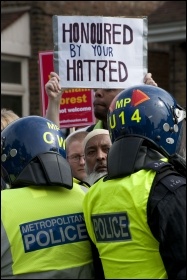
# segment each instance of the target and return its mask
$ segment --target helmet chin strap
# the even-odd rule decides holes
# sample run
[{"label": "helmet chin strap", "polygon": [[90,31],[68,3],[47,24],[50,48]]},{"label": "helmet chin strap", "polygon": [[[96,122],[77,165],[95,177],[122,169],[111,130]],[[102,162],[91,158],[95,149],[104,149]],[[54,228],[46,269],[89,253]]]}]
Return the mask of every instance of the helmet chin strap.
[{"label": "helmet chin strap", "polygon": [[60,155],[54,152],[46,152],[48,153],[41,154],[37,156],[26,166],[13,183],[11,187],[16,188],[28,186],[32,185],[37,186],[60,186],[69,189],[73,189],[73,179],[70,166],[66,160]]}]

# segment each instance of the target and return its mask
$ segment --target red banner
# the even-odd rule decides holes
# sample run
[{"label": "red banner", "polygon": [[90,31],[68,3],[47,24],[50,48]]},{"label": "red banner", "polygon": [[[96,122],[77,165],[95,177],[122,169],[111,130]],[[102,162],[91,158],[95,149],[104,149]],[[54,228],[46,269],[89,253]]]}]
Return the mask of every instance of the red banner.
[{"label": "red banner", "polygon": [[[94,94],[91,89],[67,89],[63,94],[61,100],[60,109],[59,114],[60,128],[83,127],[88,126],[95,123],[95,119],[93,109],[93,98]],[[45,90],[45,85],[48,81],[50,77],[50,72],[54,72],[53,61],[53,51],[44,51],[39,53],[39,63],[40,83],[42,98],[42,114],[45,118],[48,104],[48,98],[47,94]]]}]

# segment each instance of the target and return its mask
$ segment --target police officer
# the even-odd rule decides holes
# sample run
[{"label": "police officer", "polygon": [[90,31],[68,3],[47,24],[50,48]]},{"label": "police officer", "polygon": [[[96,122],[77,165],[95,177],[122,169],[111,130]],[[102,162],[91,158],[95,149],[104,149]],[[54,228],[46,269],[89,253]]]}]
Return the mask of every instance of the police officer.
[{"label": "police officer", "polygon": [[1,138],[1,163],[3,168],[9,176],[4,176],[4,180],[10,185],[11,189],[6,189],[1,192],[1,217],[2,221],[1,228],[1,279],[72,279],[94,279],[94,274],[91,243],[88,238],[83,216],[82,203],[85,194],[77,184],[73,183],[73,180],[70,167],[66,160],[65,145],[65,141],[61,130],[52,122],[42,117],[36,116],[30,116],[21,118],[11,123],[2,131]]},{"label": "police officer", "polygon": [[103,266],[105,278],[110,279],[159,279],[163,278],[174,279],[186,279],[186,149],[186,137],[185,133],[186,121],[186,111],[179,106],[171,95],[161,88],[147,85],[141,85],[129,88],[121,92],[111,104],[108,115],[108,121],[109,131],[112,143],[108,156],[108,175],[96,182],[88,191],[83,202],[83,209],[88,233],[98,249]]}]

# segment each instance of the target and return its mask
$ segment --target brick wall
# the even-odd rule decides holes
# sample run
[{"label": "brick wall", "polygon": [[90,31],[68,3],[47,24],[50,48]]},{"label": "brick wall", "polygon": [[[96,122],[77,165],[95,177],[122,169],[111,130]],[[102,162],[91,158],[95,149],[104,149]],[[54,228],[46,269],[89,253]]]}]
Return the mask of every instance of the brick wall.
[{"label": "brick wall", "polygon": [[177,100],[180,105],[185,106],[186,106],[186,45],[184,42],[183,44],[179,43],[178,44],[172,45],[170,51],[171,55],[170,56],[170,73],[171,71],[170,80],[171,92],[172,92],[174,96]]},{"label": "brick wall", "polygon": [[149,72],[151,72],[155,81],[156,81],[159,87],[163,88],[168,91],[170,90],[169,87],[169,53],[165,51],[149,51],[148,54],[148,68]]},{"label": "brick wall", "polygon": [[171,93],[176,99],[179,104],[186,107],[186,42],[181,42],[171,43],[167,44],[165,43],[155,44],[149,44],[148,61],[148,70],[152,73],[154,78],[160,87],[162,87]]}]

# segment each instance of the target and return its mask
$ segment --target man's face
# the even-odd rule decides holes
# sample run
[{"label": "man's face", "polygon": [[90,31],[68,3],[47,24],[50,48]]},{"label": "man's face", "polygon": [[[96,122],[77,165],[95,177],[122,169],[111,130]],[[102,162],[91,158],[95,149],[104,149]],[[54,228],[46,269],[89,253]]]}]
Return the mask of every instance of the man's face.
[{"label": "man's face", "polygon": [[67,152],[67,161],[69,162],[72,172],[73,177],[74,177],[80,180],[84,180],[86,176],[85,165],[84,153],[83,148],[83,141],[80,141],[76,140],[71,143],[70,143],[66,152]]},{"label": "man's face", "polygon": [[109,107],[111,103],[114,98],[122,89],[94,89],[95,95],[93,104],[94,106],[94,114],[96,118],[102,121],[106,122],[107,120],[107,115]]},{"label": "man's face", "polygon": [[109,150],[111,146],[111,141],[109,135],[103,134],[98,134],[90,139],[87,143],[85,149],[85,159],[86,163],[85,168],[88,175],[89,175],[93,172],[101,173],[102,172],[106,172],[107,174],[107,155]]}]

